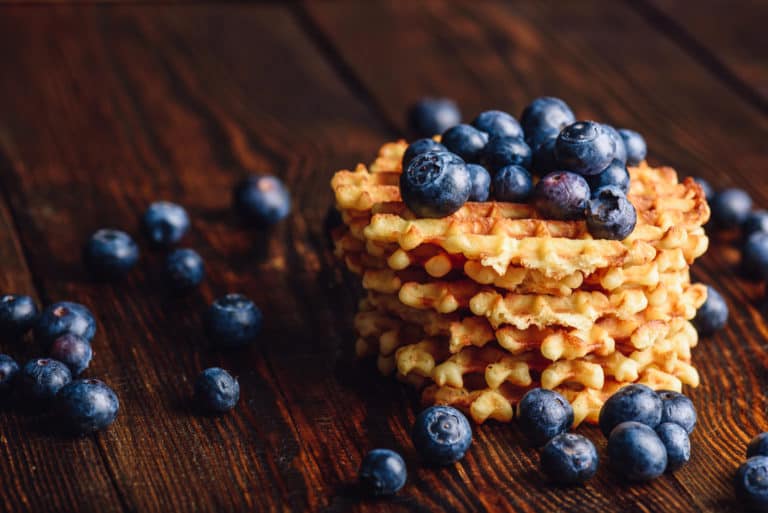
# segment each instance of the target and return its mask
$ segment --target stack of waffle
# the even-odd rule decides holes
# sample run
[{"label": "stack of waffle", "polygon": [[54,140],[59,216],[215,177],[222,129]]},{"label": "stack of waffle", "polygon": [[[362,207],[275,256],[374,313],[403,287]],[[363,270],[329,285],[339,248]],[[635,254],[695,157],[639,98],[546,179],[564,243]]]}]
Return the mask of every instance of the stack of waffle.
[{"label": "stack of waffle", "polygon": [[463,410],[479,423],[489,419],[511,421],[515,405],[526,391],[538,386],[561,392],[574,406],[575,422],[596,422],[602,404],[615,390],[629,383],[643,383],[655,389],[681,390],[682,385],[698,386],[699,376],[691,361],[691,350],[698,342],[697,332],[689,322],[706,299],[706,287],[690,282],[689,265],[707,249],[708,241],[702,226],[709,218],[709,208],[700,187],[689,178],[679,184],[675,170],[641,165],[630,169],[631,185],[628,197],[637,209],[638,221],[634,231],[625,241],[593,240],[582,221],[541,220],[530,205],[495,202],[469,203],[450,216],[439,219],[416,218],[402,203],[398,184],[405,141],[385,144],[370,169],[360,164],[354,171],[337,171],[331,183],[344,224],[333,231],[336,253],[350,271],[360,275],[366,293],[354,322],[358,335],[355,352],[361,357],[376,356],[378,369],[420,389],[425,404],[448,404]]}]

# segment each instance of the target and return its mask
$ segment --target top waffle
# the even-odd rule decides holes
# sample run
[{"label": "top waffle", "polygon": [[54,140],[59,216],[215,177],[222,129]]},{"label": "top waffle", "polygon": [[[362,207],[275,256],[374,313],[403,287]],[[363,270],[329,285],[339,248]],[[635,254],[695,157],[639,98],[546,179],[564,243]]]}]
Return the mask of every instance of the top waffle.
[{"label": "top waffle", "polygon": [[589,274],[599,269],[620,267],[635,262],[641,264],[654,260],[657,250],[683,248],[688,250],[687,258],[691,260],[703,252],[708,242],[701,226],[709,219],[709,209],[700,186],[689,178],[680,184],[672,168],[651,168],[646,165],[630,168],[631,186],[628,197],[637,210],[637,227],[624,241],[592,239],[584,221],[557,221],[540,219],[531,205],[496,202],[468,203],[450,216],[438,219],[416,219],[402,202],[399,189],[400,161],[407,145],[403,140],[382,146],[378,158],[369,169],[361,165],[354,171],[338,171],[331,181],[338,207],[342,212],[353,236],[374,243],[394,243],[407,252],[426,244],[433,245],[452,255],[460,255],[504,275],[510,265],[539,271],[550,277],[559,279],[577,272]]}]

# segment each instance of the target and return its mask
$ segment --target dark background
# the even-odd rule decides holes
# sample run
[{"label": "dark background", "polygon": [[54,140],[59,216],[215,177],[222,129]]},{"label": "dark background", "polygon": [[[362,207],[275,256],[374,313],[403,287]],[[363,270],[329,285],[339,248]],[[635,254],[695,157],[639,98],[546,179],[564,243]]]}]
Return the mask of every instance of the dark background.
[{"label": "dark background", "polygon": [[[742,280],[734,269],[739,257],[734,234],[713,236],[711,251],[694,267],[695,278],[718,286],[731,305],[731,323],[721,334],[701,341],[694,354],[703,384],[691,394],[701,415],[689,466],[644,486],[624,486],[605,468],[584,488],[560,489],[548,485],[538,472],[536,452],[525,447],[516,426],[490,423],[476,429],[473,448],[461,463],[441,470],[419,466],[407,434],[417,402],[415,394],[352,359],[352,315],[356,308],[354,280],[341,275],[326,244],[321,222],[331,201],[328,182],[335,169],[371,161],[381,143],[403,136],[405,107],[426,93],[454,97],[469,120],[482,109],[499,108],[518,114],[533,97],[547,94],[564,98],[581,118],[592,118],[641,131],[648,141],[650,162],[708,178],[716,187],[745,186],[760,206],[768,206],[768,106],[767,3],[670,0],[591,2],[389,2],[82,4],[2,2],[0,14],[0,291],[33,294],[41,303],[69,299],[91,306],[99,321],[90,376],[101,377],[116,389],[123,404],[117,422],[106,432],[80,439],[62,438],[45,418],[0,412],[0,511],[367,511],[739,511],[730,482],[750,437],[768,427],[766,420],[766,323],[761,311],[763,285]],[[144,250],[141,264],[123,283],[112,285],[92,283],[80,262],[80,245],[98,227],[121,227],[138,236],[138,217],[156,198],[178,201],[189,209],[194,227],[183,242],[205,257],[209,275],[199,294],[183,300],[169,298],[156,283],[161,254]],[[258,346],[237,353],[212,352],[201,332],[200,314],[213,298],[230,291],[245,292],[265,310],[266,328]],[[230,187],[240,176],[255,171],[278,174],[292,188],[294,215],[267,235],[240,227],[229,211]],[[351,486],[362,454],[379,445],[403,452],[411,472],[407,487],[391,501],[362,501]],[[240,377],[243,398],[234,412],[218,419],[195,416],[187,400],[195,374],[210,365],[221,365]],[[1,349],[21,358],[38,355],[38,348],[30,341]],[[578,428],[595,440],[604,455],[604,443],[596,428]]]}]

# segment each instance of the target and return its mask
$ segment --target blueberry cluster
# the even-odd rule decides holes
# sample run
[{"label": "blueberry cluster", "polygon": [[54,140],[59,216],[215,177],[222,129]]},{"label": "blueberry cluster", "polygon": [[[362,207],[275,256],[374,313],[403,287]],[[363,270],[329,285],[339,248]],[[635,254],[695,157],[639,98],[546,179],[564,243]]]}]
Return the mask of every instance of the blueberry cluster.
[{"label": "blueberry cluster", "polygon": [[744,503],[756,511],[768,511],[768,433],[763,432],[752,439],[748,445],[746,453],[747,460],[738,468],[735,478],[736,494]]},{"label": "blueberry cluster", "polygon": [[34,328],[35,338],[50,356],[31,359],[22,368],[11,356],[0,354],[0,394],[5,398],[12,398],[28,409],[38,412],[49,412],[56,416],[57,422],[69,432],[77,434],[85,434],[105,429],[115,420],[119,407],[119,401],[115,392],[102,381],[92,378],[78,379],[79,375],[87,369],[93,356],[91,341],[96,332],[96,321],[89,309],[83,305],[71,302],[53,303],[40,313],[32,297],[20,295],[5,295],[0,298],[0,333],[6,334],[15,339],[25,336],[27,332]]},{"label": "blueberry cluster", "polygon": [[[450,465],[462,459],[472,442],[472,430],[468,420],[459,410],[449,406],[433,406],[424,410],[417,416],[411,432],[412,444],[426,465],[441,466]],[[403,458],[397,453],[388,449],[374,449],[367,454],[362,461],[358,474],[358,481],[363,492],[376,496],[393,495],[403,487],[407,478],[407,470]]]},{"label": "blueberry cluster", "polygon": [[[425,99],[415,105],[408,115],[413,131],[423,137],[412,142],[403,156],[400,186],[402,199],[417,216],[437,218],[452,214],[468,201],[531,202],[543,218],[562,220],[586,220],[591,235],[596,238],[622,240],[632,232],[637,220],[636,210],[626,197],[630,180],[627,165],[638,165],[646,156],[645,140],[636,132],[591,121],[578,121],[567,104],[558,98],[540,97],[524,109],[519,121],[508,113],[496,110],[482,112],[469,124],[461,124],[459,111],[454,102],[444,99]],[[442,134],[440,143],[429,137],[437,133]]]}]

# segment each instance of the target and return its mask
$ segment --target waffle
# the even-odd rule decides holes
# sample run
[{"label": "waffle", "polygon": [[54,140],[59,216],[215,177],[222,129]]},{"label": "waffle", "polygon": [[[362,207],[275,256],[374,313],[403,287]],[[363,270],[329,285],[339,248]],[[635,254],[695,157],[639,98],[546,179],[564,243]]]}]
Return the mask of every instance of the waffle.
[{"label": "waffle", "polygon": [[709,241],[702,227],[711,214],[702,190],[691,178],[679,183],[672,168],[653,168],[644,163],[630,169],[631,181],[628,197],[637,211],[637,226],[624,241],[592,239],[584,221],[541,220],[531,205],[499,202],[467,203],[450,216],[438,219],[418,219],[404,205],[398,188],[405,141],[383,145],[374,163],[334,174],[331,184],[343,224],[332,232],[336,255],[351,272],[360,275],[366,294],[353,321],[358,337],[354,348],[359,357],[375,357],[379,370],[421,390],[424,404],[449,404],[464,410],[476,421],[513,419],[515,405],[527,390],[539,386],[560,392],[573,404],[576,424],[596,421],[603,402],[620,387],[641,382],[657,389],[681,390],[683,385],[698,386],[700,376],[691,364],[691,351],[699,337],[690,322],[706,298],[706,287],[690,282],[689,265],[706,251]]}]

